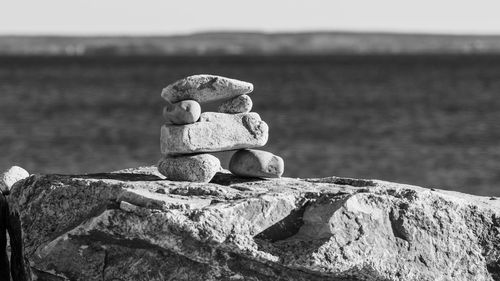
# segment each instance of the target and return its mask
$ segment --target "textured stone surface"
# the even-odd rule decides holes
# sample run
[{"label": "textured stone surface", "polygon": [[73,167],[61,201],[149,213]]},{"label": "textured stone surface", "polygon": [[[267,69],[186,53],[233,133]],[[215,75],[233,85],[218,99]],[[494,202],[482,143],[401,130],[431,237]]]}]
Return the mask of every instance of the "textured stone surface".
[{"label": "textured stone surface", "polygon": [[0,179],[0,191],[4,194],[9,194],[11,187],[17,182],[25,178],[29,177],[29,173],[24,169],[18,166],[12,166],[1,174]]},{"label": "textured stone surface", "polygon": [[249,177],[280,178],[284,171],[284,162],[282,158],[266,151],[250,149],[243,149],[245,150],[240,150],[234,153],[229,163],[229,170],[234,174],[240,176]]},{"label": "textured stone surface", "polygon": [[219,106],[218,111],[218,112],[225,113],[229,113],[233,114],[238,113],[246,113],[251,111],[253,104],[252,99],[247,95],[241,95],[226,101]]},{"label": "textured stone surface", "polygon": [[34,175],[13,187],[9,200],[12,207],[20,210],[27,256],[40,280],[163,280],[450,280],[500,280],[500,200],[492,198],[379,181],[342,178],[247,180],[226,174],[217,174],[211,183],[193,183],[162,180],[152,168],[105,174],[72,176],[50,175]]},{"label": "textured stone surface", "polygon": [[197,155],[162,158],[158,164],[158,169],[160,173],[164,175],[167,179],[175,181],[205,182],[209,182],[217,172],[221,170],[220,162],[218,158],[209,154],[199,154]]},{"label": "textured stone surface", "polygon": [[186,100],[176,103],[172,104],[170,103],[166,105],[163,109],[163,116],[166,122],[170,124],[182,125],[186,124],[190,124],[196,122],[199,118],[201,114],[201,106],[196,101],[190,100]]},{"label": "textured stone surface", "polygon": [[253,85],[250,83],[220,76],[205,74],[193,75],[177,81],[163,89],[161,95],[164,99],[173,103],[184,100],[195,100],[200,103],[225,99],[249,93],[253,91]]},{"label": "textured stone surface", "polygon": [[203,112],[198,123],[180,126],[175,126],[163,125],[161,128],[161,136],[160,140],[161,152],[164,155],[193,154],[194,153],[224,151],[245,148],[251,148],[260,147],[266,144],[268,137],[268,127],[266,123],[262,121],[257,113],[233,114],[229,114],[209,112]]}]

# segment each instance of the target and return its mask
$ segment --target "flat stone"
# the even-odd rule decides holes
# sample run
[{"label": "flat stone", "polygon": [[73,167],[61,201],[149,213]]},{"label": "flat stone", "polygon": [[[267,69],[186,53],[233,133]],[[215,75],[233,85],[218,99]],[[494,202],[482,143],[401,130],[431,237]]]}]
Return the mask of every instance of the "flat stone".
[{"label": "flat stone", "polygon": [[223,103],[219,106],[218,111],[222,113],[229,113],[233,114],[238,113],[246,113],[251,111],[253,104],[252,100],[251,99],[248,95],[241,95],[236,97],[235,97]]},{"label": "flat stone", "polygon": [[24,169],[18,166],[12,166],[1,175],[0,180],[0,191],[4,194],[9,194],[10,190],[15,183],[30,176],[28,172]]},{"label": "flat stone", "polygon": [[201,108],[199,103],[193,100],[185,100],[180,102],[172,104],[172,103],[167,104],[163,109],[163,116],[166,122],[172,124],[181,125],[195,123],[199,118],[201,114]]},{"label": "flat stone", "polygon": [[250,177],[273,178],[280,178],[284,171],[284,162],[282,158],[266,151],[249,149],[241,150],[234,153],[229,164],[229,170],[234,174],[239,176]]},{"label": "flat stone", "polygon": [[254,148],[263,146],[267,143],[268,137],[268,126],[260,117],[257,113],[226,114],[224,113],[206,112],[201,114],[200,121],[193,124],[179,126],[166,124],[161,127],[161,136],[160,140],[161,152],[164,155],[195,154],[195,153],[225,151],[246,148]]},{"label": "flat stone", "polygon": [[163,89],[161,96],[166,100],[172,103],[178,102],[184,100],[194,100],[200,103],[230,98],[249,93],[253,91],[253,84],[238,80],[214,75],[202,74],[200,75],[193,75],[177,81]]},{"label": "flat stone", "polygon": [[204,182],[209,182],[213,177],[221,168],[219,159],[209,154],[200,154],[196,155],[182,156],[162,158],[158,164],[158,171],[166,177],[167,179],[175,181]]}]

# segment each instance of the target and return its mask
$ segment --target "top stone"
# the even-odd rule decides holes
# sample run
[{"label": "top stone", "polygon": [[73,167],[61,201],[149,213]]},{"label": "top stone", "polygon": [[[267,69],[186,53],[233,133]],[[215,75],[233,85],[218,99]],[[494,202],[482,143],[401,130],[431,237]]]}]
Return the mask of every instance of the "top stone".
[{"label": "top stone", "polygon": [[238,80],[214,75],[202,74],[187,77],[167,86],[161,93],[162,98],[172,103],[178,102],[184,100],[194,100],[200,103],[232,98],[240,95],[247,94],[253,91],[253,84]]}]

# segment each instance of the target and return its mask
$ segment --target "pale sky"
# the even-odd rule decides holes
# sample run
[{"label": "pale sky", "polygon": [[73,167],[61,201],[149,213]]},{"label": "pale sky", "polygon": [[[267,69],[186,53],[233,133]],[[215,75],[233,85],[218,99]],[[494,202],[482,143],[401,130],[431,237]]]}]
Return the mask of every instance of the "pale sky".
[{"label": "pale sky", "polygon": [[326,31],[375,31],[398,32],[500,34],[500,2],[496,0],[375,0],[307,0],[303,1],[291,0],[286,1],[260,0],[215,0],[205,1],[181,0],[175,1],[145,0],[139,1],[123,0],[0,0],[0,34],[117,35],[146,35],[181,34],[205,31],[237,30],[275,32],[290,32],[319,30]]}]

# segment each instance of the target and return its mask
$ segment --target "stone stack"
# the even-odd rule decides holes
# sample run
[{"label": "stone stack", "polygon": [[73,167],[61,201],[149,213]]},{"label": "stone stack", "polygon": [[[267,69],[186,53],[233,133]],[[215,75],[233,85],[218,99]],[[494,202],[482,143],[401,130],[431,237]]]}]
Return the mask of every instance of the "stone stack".
[{"label": "stone stack", "polygon": [[[282,158],[269,152],[251,149],[264,146],[268,139],[268,126],[257,113],[251,112],[252,106],[252,100],[248,95],[254,90],[251,83],[214,75],[193,75],[180,80],[164,88],[161,94],[162,98],[166,100],[167,104],[162,112],[166,122],[161,128],[161,137],[160,141],[162,157],[158,164],[158,170],[170,180],[198,182],[209,182],[217,172],[222,169],[219,159],[208,153],[236,150],[229,163],[229,170],[237,176],[269,178],[279,177],[283,174],[284,166]],[[202,112],[201,106],[205,103],[220,101],[218,112]]]}]

